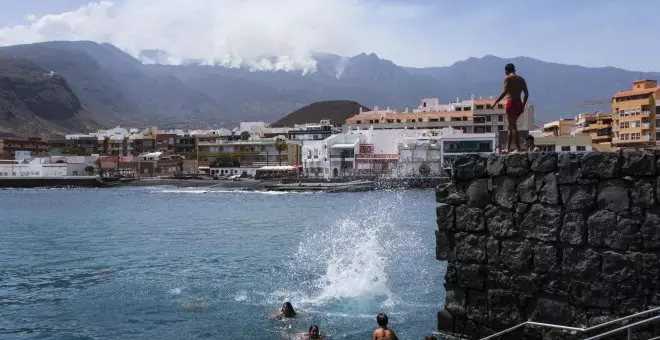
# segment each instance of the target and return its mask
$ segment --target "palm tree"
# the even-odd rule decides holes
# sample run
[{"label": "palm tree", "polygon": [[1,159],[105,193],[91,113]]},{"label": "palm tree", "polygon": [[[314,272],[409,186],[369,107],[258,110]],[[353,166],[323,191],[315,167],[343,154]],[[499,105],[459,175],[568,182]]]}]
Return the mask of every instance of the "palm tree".
[{"label": "palm tree", "polygon": [[287,144],[285,140],[280,138],[277,138],[276,140],[275,147],[277,151],[278,155],[278,165],[282,166],[281,165],[282,160],[281,157],[282,152],[286,150],[287,148]]},{"label": "palm tree", "polygon": [[250,136],[250,133],[246,131],[242,131],[240,135],[240,139],[241,141],[245,141],[249,140]]},{"label": "palm tree", "polygon": [[87,175],[92,176],[95,170],[93,166],[89,165],[91,166],[84,167],[86,168],[84,169],[87,174]]}]

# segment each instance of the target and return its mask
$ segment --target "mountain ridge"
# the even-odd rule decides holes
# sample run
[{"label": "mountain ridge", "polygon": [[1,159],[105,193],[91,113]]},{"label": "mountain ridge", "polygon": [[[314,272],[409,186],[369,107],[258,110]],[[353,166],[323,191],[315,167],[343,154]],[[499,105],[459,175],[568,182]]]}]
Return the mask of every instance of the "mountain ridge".
[{"label": "mountain ridge", "polygon": [[[528,57],[502,58],[490,55],[465,59],[448,66],[420,68],[402,67],[373,53],[363,53],[350,57],[326,53],[315,53],[316,72],[262,71],[251,69],[196,64],[192,61],[179,65],[144,64],[112,45],[83,41],[61,41],[0,47],[0,56],[29,60],[44,69],[54,71],[64,77],[83,105],[101,125],[157,125],[177,127],[231,127],[240,121],[257,120],[273,122],[310,103],[331,100],[356,101],[368,107],[380,106],[398,109],[416,108],[422,97],[438,97],[443,103],[462,98],[495,96],[501,91],[504,65],[512,61],[530,86],[530,103],[535,104],[537,121],[547,121],[560,116],[572,115],[583,110],[610,110],[607,105],[579,108],[573,103],[610,98],[613,93],[630,88],[632,81],[638,78],[660,78],[660,73],[629,71],[613,67],[588,67],[547,62]],[[167,58],[154,49],[144,54],[152,57]]]}]

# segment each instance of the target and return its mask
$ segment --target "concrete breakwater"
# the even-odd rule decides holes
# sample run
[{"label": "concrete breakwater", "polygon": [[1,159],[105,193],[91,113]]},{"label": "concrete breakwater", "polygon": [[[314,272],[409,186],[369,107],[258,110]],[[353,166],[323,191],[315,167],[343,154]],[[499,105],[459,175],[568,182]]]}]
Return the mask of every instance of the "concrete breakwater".
[{"label": "concrete breakwater", "polygon": [[[436,193],[437,207],[436,254],[437,260],[447,260],[445,309],[438,313],[438,326],[440,330],[479,338],[529,320],[580,327],[589,326],[660,305],[660,154],[652,150],[625,150],[617,153],[587,153],[583,154],[529,153],[490,156],[466,155],[455,160],[452,182],[438,186]],[[569,335],[535,329],[520,330],[501,339],[571,339]]]}]

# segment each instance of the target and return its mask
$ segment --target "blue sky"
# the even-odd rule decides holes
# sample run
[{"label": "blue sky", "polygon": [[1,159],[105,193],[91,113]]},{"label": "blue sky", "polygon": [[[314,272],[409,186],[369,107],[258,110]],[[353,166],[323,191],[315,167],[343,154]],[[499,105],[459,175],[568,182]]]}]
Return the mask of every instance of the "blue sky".
[{"label": "blue sky", "polygon": [[[504,57],[527,56],[547,61],[588,66],[612,66],[641,71],[660,71],[656,56],[660,51],[656,36],[656,13],[660,13],[660,1],[647,0],[625,1],[601,0],[421,0],[409,1],[373,0],[119,0],[110,8],[45,20],[42,16],[76,11],[90,0],[0,0],[0,45],[58,39],[85,39],[110,42],[134,55],[142,48],[161,48],[176,57],[220,58],[257,60],[262,55],[286,55],[282,62],[302,68],[310,51],[330,52],[348,56],[362,52],[374,52],[403,66],[443,66],[472,56],[495,55]],[[32,22],[25,19],[29,13],[36,16]]]}]

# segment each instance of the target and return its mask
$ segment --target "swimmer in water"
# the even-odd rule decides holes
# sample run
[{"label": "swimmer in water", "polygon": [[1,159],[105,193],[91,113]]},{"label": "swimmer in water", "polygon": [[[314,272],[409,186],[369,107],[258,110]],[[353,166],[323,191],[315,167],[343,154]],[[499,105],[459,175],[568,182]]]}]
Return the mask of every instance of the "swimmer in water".
[{"label": "swimmer in water", "polygon": [[320,334],[320,331],[318,326],[316,325],[311,325],[308,332],[304,338],[305,339],[321,339],[325,340],[327,338],[326,337]]},{"label": "swimmer in water", "polygon": [[387,327],[388,321],[388,317],[385,313],[380,313],[377,317],[377,321],[379,328],[375,330],[372,335],[372,340],[399,340],[393,330],[392,330]]},{"label": "swimmer in water", "polygon": [[294,309],[291,303],[287,301],[288,302],[284,302],[282,306],[280,311],[274,316],[279,319],[286,318],[294,318],[297,314]]},{"label": "swimmer in water", "polygon": [[436,335],[431,334],[427,334],[429,335],[426,335],[424,339],[427,340],[436,340],[438,339],[434,336]]}]

